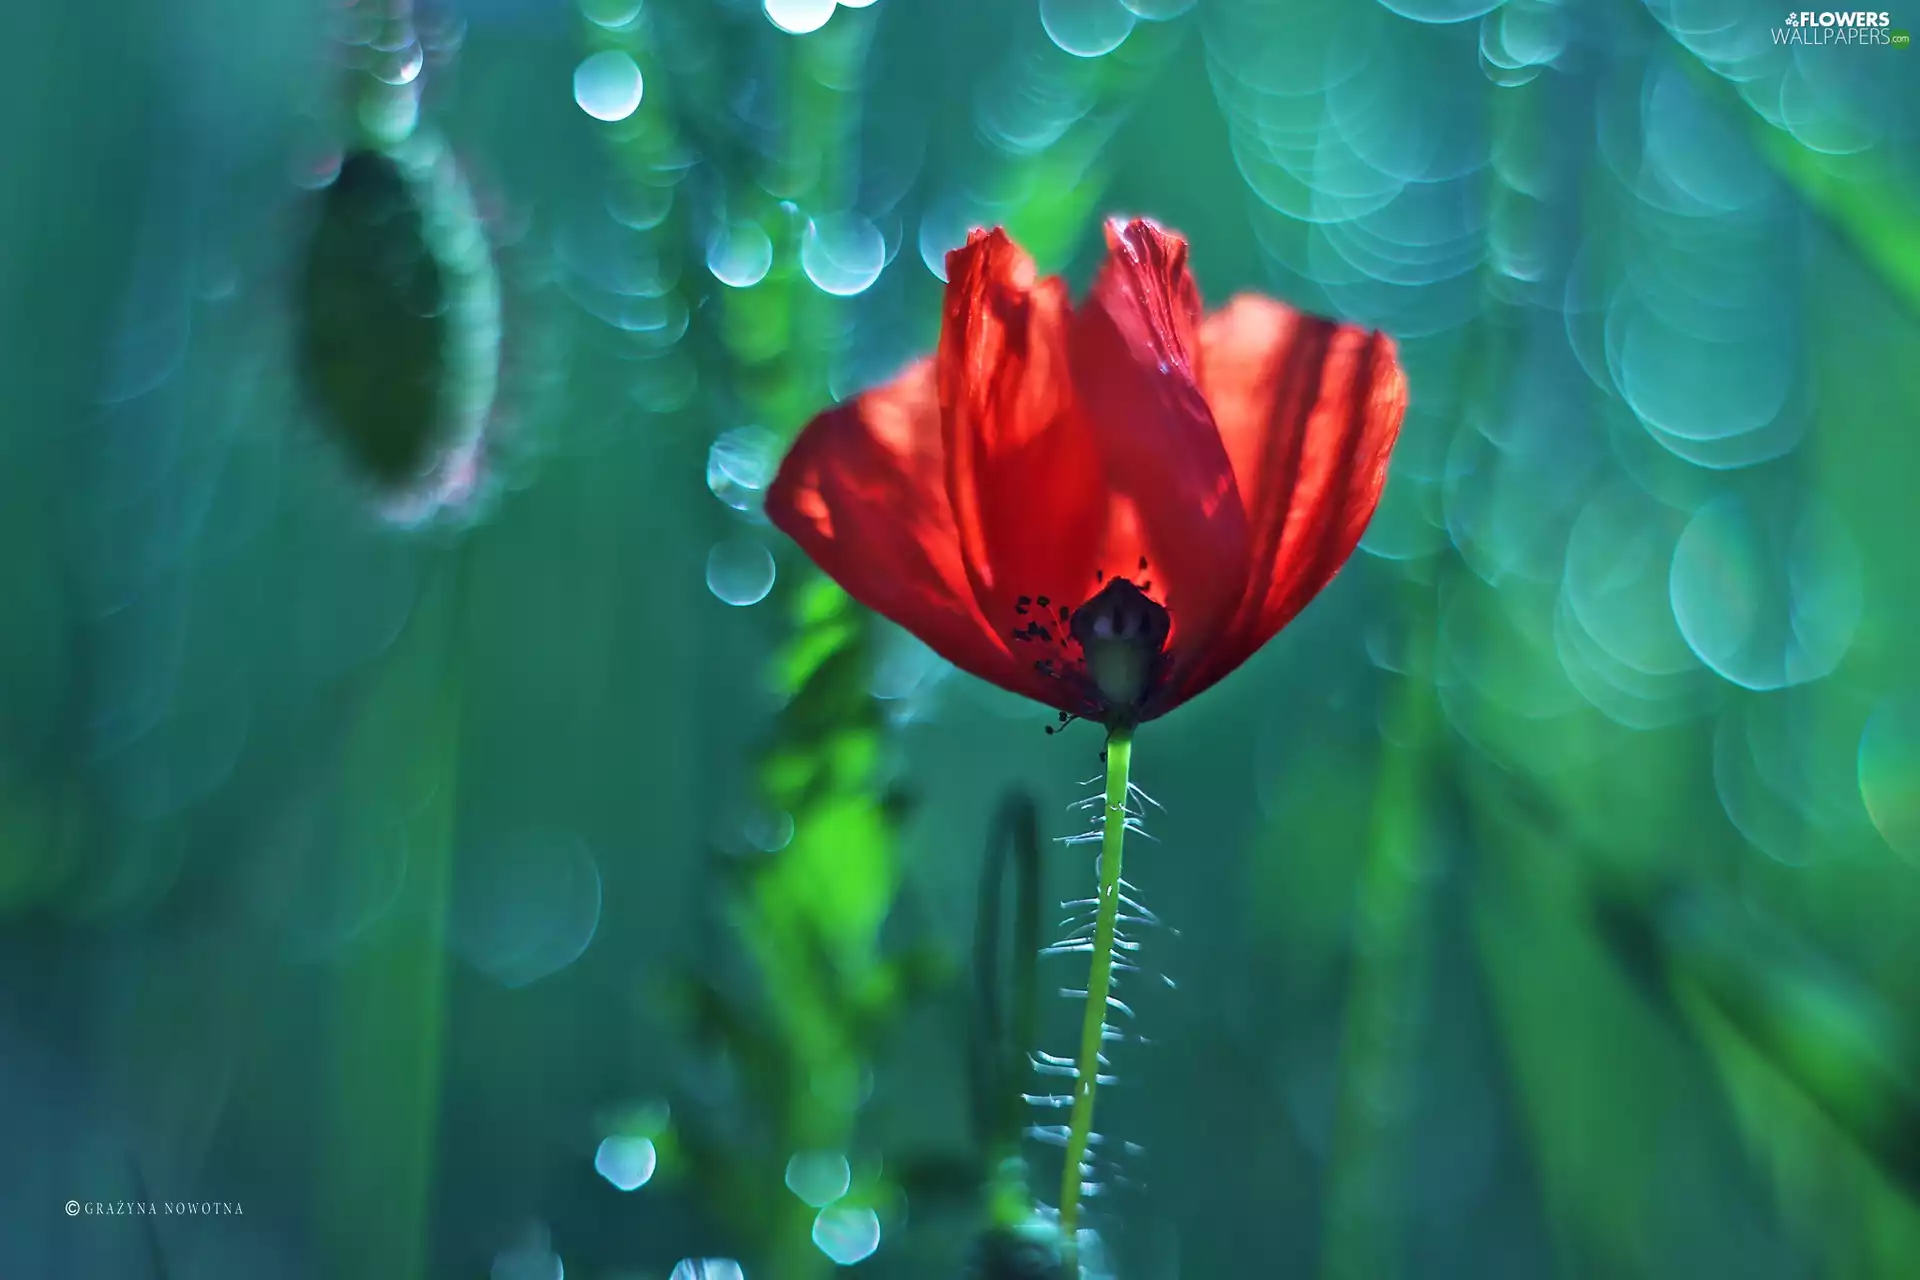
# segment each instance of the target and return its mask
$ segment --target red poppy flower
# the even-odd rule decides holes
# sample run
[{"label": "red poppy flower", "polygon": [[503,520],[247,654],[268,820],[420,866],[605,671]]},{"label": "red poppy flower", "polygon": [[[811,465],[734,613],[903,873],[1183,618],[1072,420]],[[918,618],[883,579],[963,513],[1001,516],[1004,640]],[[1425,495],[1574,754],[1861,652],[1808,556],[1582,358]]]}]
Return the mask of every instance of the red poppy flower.
[{"label": "red poppy flower", "polygon": [[944,325],[936,354],[885,385],[818,415],[796,439],[767,495],[768,516],[855,599],[901,625],[959,668],[1066,713],[1116,726],[1157,718],[1239,667],[1319,593],[1352,553],[1378,502],[1406,403],[1406,384],[1390,337],[1300,313],[1271,299],[1246,294],[1204,318],[1182,238],[1143,220],[1108,225],[1109,256],[1086,302],[1075,310],[1060,278],[1039,279],[1030,258],[1000,230],[978,231],[949,256]]}]

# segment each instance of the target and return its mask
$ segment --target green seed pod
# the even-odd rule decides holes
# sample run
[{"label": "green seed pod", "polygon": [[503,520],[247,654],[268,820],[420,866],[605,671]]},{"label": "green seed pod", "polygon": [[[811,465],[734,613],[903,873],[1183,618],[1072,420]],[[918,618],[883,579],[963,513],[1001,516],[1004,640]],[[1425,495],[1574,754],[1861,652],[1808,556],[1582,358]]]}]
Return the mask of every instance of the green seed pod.
[{"label": "green seed pod", "polygon": [[349,468],[386,498],[428,498],[430,506],[459,499],[470,492],[479,443],[491,410],[499,372],[500,294],[490,248],[465,184],[445,147],[418,133],[397,149],[363,149],[346,156],[334,181],[324,190],[299,283],[296,363],[303,389],[322,430],[339,448]]},{"label": "green seed pod", "polygon": [[404,489],[425,474],[444,443],[442,398],[448,363],[447,281],[424,238],[422,211],[396,163],[379,151],[363,151],[348,157],[324,194],[302,281],[301,372],[323,425],[357,470],[382,488]]}]

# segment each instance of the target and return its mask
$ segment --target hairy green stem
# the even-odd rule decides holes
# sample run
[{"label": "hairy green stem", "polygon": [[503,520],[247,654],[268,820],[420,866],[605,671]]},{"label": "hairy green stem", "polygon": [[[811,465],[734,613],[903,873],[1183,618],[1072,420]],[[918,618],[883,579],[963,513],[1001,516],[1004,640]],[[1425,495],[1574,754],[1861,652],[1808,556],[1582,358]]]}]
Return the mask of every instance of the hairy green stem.
[{"label": "hairy green stem", "polygon": [[1090,1142],[1108,999],[1112,984],[1114,943],[1121,889],[1121,875],[1132,740],[1131,729],[1117,728],[1109,734],[1106,753],[1106,780],[1095,931],[1076,1073],[1059,1209],[1063,1247],[1072,1258],[1075,1246],[1083,1164]]}]

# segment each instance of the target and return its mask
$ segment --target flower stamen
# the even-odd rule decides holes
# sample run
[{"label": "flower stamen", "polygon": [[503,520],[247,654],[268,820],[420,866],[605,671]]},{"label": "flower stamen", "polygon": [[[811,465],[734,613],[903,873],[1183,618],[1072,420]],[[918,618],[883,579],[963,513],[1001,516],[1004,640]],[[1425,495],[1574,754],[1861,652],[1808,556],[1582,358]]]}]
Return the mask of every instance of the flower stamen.
[{"label": "flower stamen", "polygon": [[1016,643],[1041,645],[1053,652],[1032,662],[1032,669],[1042,677],[1067,683],[1081,707],[1062,713],[1061,725],[1047,728],[1050,734],[1081,717],[1110,726],[1136,723],[1161,675],[1172,622],[1166,609],[1147,594],[1152,584],[1096,572],[1101,589],[1078,608],[1054,604],[1048,595],[1017,595],[1012,612],[1028,620],[1005,633]]}]

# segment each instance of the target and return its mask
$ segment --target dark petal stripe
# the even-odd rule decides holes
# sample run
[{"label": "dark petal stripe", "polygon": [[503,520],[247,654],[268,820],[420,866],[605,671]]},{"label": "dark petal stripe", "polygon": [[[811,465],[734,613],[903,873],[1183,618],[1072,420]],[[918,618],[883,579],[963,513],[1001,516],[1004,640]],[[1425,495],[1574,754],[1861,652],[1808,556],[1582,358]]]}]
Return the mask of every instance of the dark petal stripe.
[{"label": "dark petal stripe", "polygon": [[1307,440],[1307,424],[1321,397],[1328,355],[1339,326],[1321,317],[1299,315],[1294,340],[1289,343],[1283,368],[1276,373],[1278,386],[1258,473],[1254,511],[1253,550],[1250,560],[1250,582],[1242,616],[1236,619],[1236,629],[1254,624],[1266,606],[1271,577],[1292,508]]},{"label": "dark petal stripe", "polygon": [[[1362,447],[1372,405],[1372,390],[1385,340],[1380,333],[1369,334],[1343,390],[1349,408],[1341,431],[1338,469],[1326,492],[1329,503],[1338,504],[1318,515],[1327,524],[1312,545],[1311,559],[1292,577],[1296,596],[1304,585],[1306,596],[1282,605],[1296,612],[1337,572],[1351,554],[1364,528],[1364,517],[1359,528],[1352,528],[1356,516],[1353,483],[1361,467],[1378,467],[1385,459]],[[1372,507],[1368,504],[1365,515],[1370,516]]]}]

